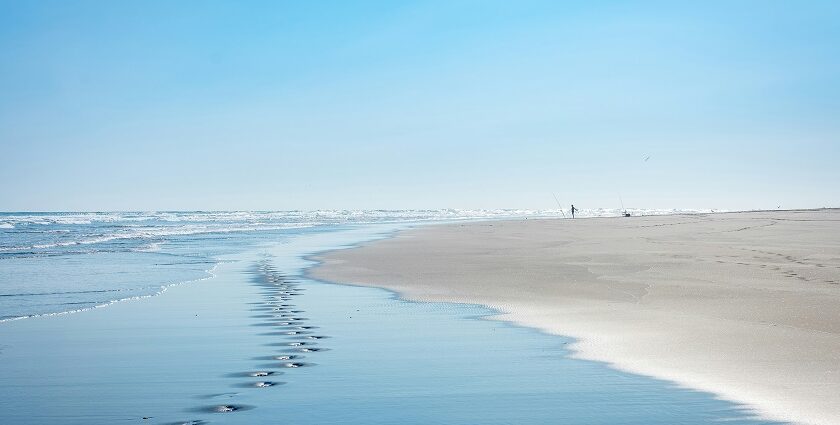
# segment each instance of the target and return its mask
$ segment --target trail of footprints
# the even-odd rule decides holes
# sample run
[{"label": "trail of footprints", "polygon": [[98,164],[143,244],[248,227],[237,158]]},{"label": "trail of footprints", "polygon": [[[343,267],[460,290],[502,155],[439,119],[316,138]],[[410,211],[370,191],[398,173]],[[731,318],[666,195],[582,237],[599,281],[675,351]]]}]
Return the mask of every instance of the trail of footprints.
[{"label": "trail of footprints", "polygon": [[[314,366],[314,364],[305,361],[308,354],[329,350],[319,346],[319,342],[329,337],[316,334],[317,326],[309,325],[308,318],[301,316],[305,312],[297,307],[294,301],[296,297],[303,295],[305,288],[300,287],[298,282],[285,276],[273,267],[267,258],[258,263],[254,273],[254,283],[261,288],[263,301],[251,303],[252,318],[258,320],[255,326],[265,327],[269,330],[259,335],[278,339],[265,345],[280,348],[279,352],[254,358],[265,363],[256,364],[253,370],[226,375],[238,380],[233,386],[258,390],[263,390],[286,384],[277,380],[279,376],[298,368]],[[230,413],[254,408],[250,406],[233,404],[219,404],[198,409],[199,411],[217,413]],[[198,425],[206,423],[205,421],[186,421],[178,424]],[[233,396],[237,393],[211,395],[210,397]]]},{"label": "trail of footprints", "polygon": [[[715,260],[703,260],[699,258],[693,258],[697,262],[713,261],[719,264],[731,264],[748,267],[757,267],[777,274],[790,279],[795,279],[803,282],[822,283],[833,285],[840,285],[840,276],[833,270],[840,270],[840,266],[820,262],[807,258],[798,258],[793,256],[761,249],[736,248],[741,251],[751,253],[746,256],[742,255],[714,255]],[[654,238],[642,237],[649,243],[667,246],[672,244],[678,246],[682,243],[655,240]],[[682,258],[672,254],[664,254],[665,256],[676,259]],[[823,271],[815,276],[814,270]],[[765,227],[773,224],[765,224],[757,227]],[[750,258],[756,262],[750,262]]]},{"label": "trail of footprints", "polygon": [[[745,261],[742,256],[734,255],[718,255],[716,262],[723,264],[734,264],[745,266],[757,267],[778,273],[787,278],[797,279],[806,282],[820,282],[835,285],[840,284],[840,278],[831,278],[825,279],[814,277],[809,277],[807,273],[809,267],[814,267],[818,269],[833,268],[840,268],[806,259],[797,258],[792,256],[774,252],[756,249],[741,248],[742,250],[754,253],[751,258],[760,262],[758,263],[750,263]],[[734,259],[739,261],[732,261]]]}]

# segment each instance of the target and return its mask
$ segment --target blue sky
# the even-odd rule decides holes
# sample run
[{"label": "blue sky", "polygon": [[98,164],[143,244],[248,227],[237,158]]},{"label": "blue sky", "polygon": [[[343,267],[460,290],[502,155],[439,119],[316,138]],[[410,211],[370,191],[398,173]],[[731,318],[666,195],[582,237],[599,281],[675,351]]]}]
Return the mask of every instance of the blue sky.
[{"label": "blue sky", "polygon": [[629,208],[756,208],[840,206],[840,2],[610,2],[509,1],[371,2],[329,1],[0,1],[0,210],[318,209],[331,208],[554,208],[553,191],[563,202],[585,207],[617,207],[619,193]]}]

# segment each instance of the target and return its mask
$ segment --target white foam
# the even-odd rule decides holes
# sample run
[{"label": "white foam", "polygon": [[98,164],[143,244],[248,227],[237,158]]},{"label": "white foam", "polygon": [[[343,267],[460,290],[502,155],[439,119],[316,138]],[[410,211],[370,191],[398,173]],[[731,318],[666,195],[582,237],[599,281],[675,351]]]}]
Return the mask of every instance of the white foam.
[{"label": "white foam", "polygon": [[280,230],[296,228],[311,227],[310,224],[277,224],[266,226],[214,226],[198,225],[170,226],[140,227],[118,233],[113,233],[71,241],[36,244],[25,246],[0,247],[0,252],[5,252],[38,249],[46,249],[60,247],[82,245],[88,245],[126,239],[155,239],[170,236],[192,235],[214,233],[227,233],[236,232]]},{"label": "white foam", "polygon": [[[267,227],[295,225],[300,226],[313,226],[323,224],[357,223],[361,224],[381,222],[443,220],[494,218],[509,218],[535,216],[560,216],[568,210],[552,209],[425,209],[421,210],[370,210],[254,211],[139,212],[96,212],[82,213],[12,214],[4,215],[0,228],[13,228],[18,224],[35,225],[95,225],[99,223],[120,223],[121,227],[156,228],[179,228],[183,226],[147,224],[143,222],[172,223],[191,223],[187,227],[204,226],[207,231],[218,231],[227,227],[258,230]],[[708,209],[643,209],[627,208],[628,211],[642,215],[655,215],[681,213],[696,213],[713,212]],[[620,216],[622,209],[581,209],[580,216]]]}]

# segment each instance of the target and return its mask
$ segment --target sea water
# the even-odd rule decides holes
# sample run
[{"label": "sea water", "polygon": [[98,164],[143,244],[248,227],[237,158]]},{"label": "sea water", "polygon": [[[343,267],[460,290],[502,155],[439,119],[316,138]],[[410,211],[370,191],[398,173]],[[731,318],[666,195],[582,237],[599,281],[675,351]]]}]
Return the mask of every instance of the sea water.
[{"label": "sea water", "polygon": [[[76,314],[34,317],[0,323],[0,424],[212,423],[483,424],[706,424],[710,423],[763,424],[741,406],[658,380],[620,372],[599,363],[568,358],[568,340],[489,319],[493,311],[474,305],[404,302],[386,290],[337,285],[306,278],[307,255],[390,235],[404,223],[333,224],[306,228],[267,229],[212,236],[180,235],[188,239],[168,240],[158,252],[213,262],[212,278],[173,287],[161,296],[140,298]],[[101,257],[105,266],[145,274],[128,256]],[[68,266],[71,274],[84,275]]]},{"label": "sea water", "polygon": [[346,224],[417,223],[434,221],[531,216],[551,216],[550,212],[518,210],[447,210],[375,211],[333,210],[328,211],[234,212],[174,212],[0,213],[0,322],[34,316],[86,310],[122,300],[157,295],[173,284],[210,277],[220,255],[241,251],[268,241],[280,240],[289,234],[325,230]]}]

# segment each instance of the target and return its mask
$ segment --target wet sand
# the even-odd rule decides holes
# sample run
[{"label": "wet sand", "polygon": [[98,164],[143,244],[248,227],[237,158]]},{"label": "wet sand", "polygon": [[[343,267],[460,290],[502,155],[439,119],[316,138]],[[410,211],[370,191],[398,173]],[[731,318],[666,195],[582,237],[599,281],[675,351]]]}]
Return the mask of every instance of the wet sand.
[{"label": "wet sand", "polygon": [[324,264],[311,272],[315,277],[336,282],[389,288],[412,300],[479,303],[504,311],[499,318],[578,339],[573,348],[580,358],[604,361],[624,370],[666,379],[753,406],[758,413],[770,418],[809,424],[840,424],[840,210],[819,210],[593,219],[500,221],[429,226],[401,232],[395,238],[367,244],[360,248],[330,252],[319,257]]}]

